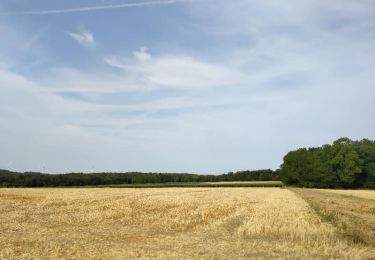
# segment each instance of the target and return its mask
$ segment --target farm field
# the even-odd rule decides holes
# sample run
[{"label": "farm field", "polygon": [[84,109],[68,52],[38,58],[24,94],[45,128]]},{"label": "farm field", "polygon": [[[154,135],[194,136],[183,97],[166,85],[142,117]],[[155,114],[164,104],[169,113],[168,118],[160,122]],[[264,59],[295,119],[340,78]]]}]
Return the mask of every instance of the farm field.
[{"label": "farm field", "polygon": [[202,182],[202,184],[206,184],[221,185],[230,185],[234,184],[255,185],[278,185],[282,186],[284,184],[280,181],[223,181],[219,182]]},{"label": "farm field", "polygon": [[340,190],[326,189],[322,191],[338,194],[344,195],[357,197],[366,199],[370,199],[375,200],[375,192],[372,190]]},{"label": "farm field", "polygon": [[[148,188],[183,187],[222,187],[282,187],[283,183],[280,181],[228,181],[222,182],[181,182],[159,183],[133,184],[104,185],[100,187],[121,188]],[[98,187],[97,185],[92,187]]]},{"label": "farm field", "polygon": [[322,189],[318,190],[306,189],[291,189],[297,194],[307,201],[323,219],[327,220],[335,226],[340,234],[350,240],[375,247],[375,201],[374,199],[375,191],[365,191],[357,190],[353,191],[329,190]]},{"label": "farm field", "polygon": [[301,189],[294,191],[278,188],[173,188],[163,189],[89,188],[59,189],[49,188],[47,189],[0,189],[0,259],[47,259],[59,258],[70,259],[193,259],[244,259],[248,258],[263,259],[275,258],[284,259],[372,259],[375,255],[371,243],[359,243],[341,236],[337,226],[324,221],[299,194]]}]

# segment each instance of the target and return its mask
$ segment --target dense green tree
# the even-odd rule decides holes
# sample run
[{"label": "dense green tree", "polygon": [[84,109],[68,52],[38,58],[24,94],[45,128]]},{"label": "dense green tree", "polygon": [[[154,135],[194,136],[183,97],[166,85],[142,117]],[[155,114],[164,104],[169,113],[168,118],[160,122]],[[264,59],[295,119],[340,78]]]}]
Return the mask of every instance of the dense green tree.
[{"label": "dense green tree", "polygon": [[[302,148],[295,151],[291,152],[287,154],[284,158],[284,162],[281,167],[281,180],[288,184],[300,186],[311,187],[318,187],[317,183],[322,183],[324,179],[329,179],[325,176],[326,170],[323,164],[319,158],[316,150]],[[327,182],[325,186],[331,186]]]},{"label": "dense green tree", "polygon": [[347,138],[341,138],[334,142],[331,148],[331,158],[329,162],[329,169],[334,175],[337,179],[340,185],[338,186],[347,187],[352,187],[355,181],[357,176],[362,172],[362,168],[363,160],[361,160],[358,154],[355,150],[353,144],[351,140]]},{"label": "dense green tree", "polygon": [[308,163],[308,160],[306,155],[308,151],[304,148],[302,148],[295,151],[290,152],[284,157],[284,161],[282,165],[281,166],[281,180],[285,182],[287,184],[295,185],[299,185],[300,183],[300,179],[303,174],[307,173],[306,168],[306,163]]},{"label": "dense green tree", "polygon": [[303,148],[290,152],[285,156],[280,172],[280,178],[287,184],[307,187],[336,188],[357,188],[361,187],[370,188],[375,188],[375,142],[365,139],[361,141],[353,141],[345,137],[334,141],[332,145],[326,145],[316,148]]},{"label": "dense green tree", "polygon": [[353,144],[355,149],[363,161],[362,173],[358,177],[356,181],[357,186],[362,186],[369,188],[375,188],[375,141],[373,141],[366,139],[364,139],[360,141],[355,141]]}]

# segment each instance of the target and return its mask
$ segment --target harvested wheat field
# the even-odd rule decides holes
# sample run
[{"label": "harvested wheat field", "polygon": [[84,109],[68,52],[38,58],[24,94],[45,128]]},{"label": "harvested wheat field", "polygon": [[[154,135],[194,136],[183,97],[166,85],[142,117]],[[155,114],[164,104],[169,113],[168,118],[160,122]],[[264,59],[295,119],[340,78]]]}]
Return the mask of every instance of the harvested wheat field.
[{"label": "harvested wheat field", "polygon": [[277,188],[177,188],[155,189],[85,189],[0,189],[0,259],[134,259],[138,258],[167,259],[242,259],[246,258],[265,259],[338,259],[369,259],[374,256],[369,245],[351,242],[339,236],[335,227],[322,221],[303,199],[290,190]]},{"label": "harvested wheat field", "polygon": [[329,189],[325,189],[323,190],[316,190],[319,191],[331,192],[332,193],[344,195],[357,197],[366,199],[370,199],[375,200],[375,191],[373,190],[337,190]]},{"label": "harvested wheat field", "polygon": [[330,190],[322,189],[318,190],[310,189],[295,189],[293,191],[307,201],[323,219],[327,220],[336,227],[341,236],[358,243],[369,245],[375,248],[375,200],[371,199],[375,196],[375,191],[350,191]]}]

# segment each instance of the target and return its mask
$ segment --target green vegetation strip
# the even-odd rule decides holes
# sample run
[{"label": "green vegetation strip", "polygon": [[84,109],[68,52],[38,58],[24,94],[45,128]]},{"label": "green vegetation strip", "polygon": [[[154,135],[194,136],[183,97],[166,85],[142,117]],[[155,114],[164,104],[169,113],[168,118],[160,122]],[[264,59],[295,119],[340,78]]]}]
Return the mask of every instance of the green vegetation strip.
[{"label": "green vegetation strip", "polygon": [[339,235],[353,242],[368,245],[375,247],[375,200],[360,198],[349,196],[329,193],[322,190],[318,190],[295,188],[289,190],[291,190],[308,202],[311,207],[322,219],[322,220],[331,224],[336,228]]}]

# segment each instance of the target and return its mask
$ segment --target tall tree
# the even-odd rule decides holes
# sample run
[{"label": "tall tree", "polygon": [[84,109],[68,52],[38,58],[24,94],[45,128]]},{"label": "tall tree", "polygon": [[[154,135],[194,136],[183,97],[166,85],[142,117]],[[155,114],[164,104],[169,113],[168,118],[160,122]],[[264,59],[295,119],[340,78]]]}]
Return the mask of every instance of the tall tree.
[{"label": "tall tree", "polygon": [[352,187],[355,181],[357,176],[362,172],[362,168],[363,160],[361,160],[358,154],[354,148],[353,143],[350,139],[346,138],[340,138],[334,142],[331,148],[331,158],[329,162],[330,169],[337,178],[340,183],[343,187]]}]

